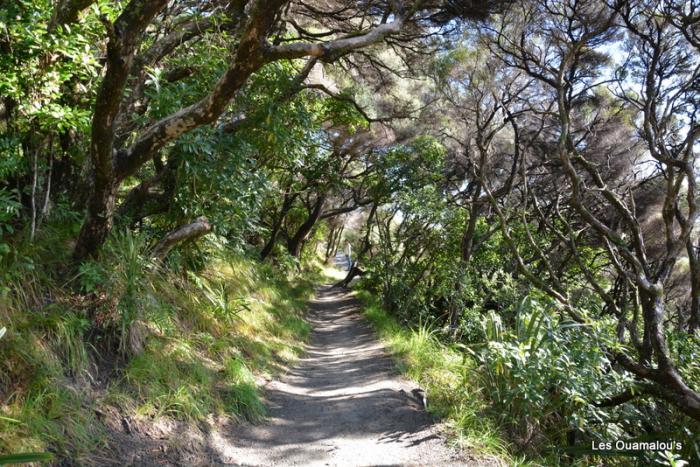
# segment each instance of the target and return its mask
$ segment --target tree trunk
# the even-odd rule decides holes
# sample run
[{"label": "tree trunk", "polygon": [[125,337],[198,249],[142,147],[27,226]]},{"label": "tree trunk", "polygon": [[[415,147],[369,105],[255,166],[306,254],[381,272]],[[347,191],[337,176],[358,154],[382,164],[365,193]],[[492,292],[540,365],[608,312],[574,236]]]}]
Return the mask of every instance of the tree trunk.
[{"label": "tree trunk", "polygon": [[81,11],[89,7],[96,0],[59,0],[54,8],[48,28],[48,32],[54,32],[59,25],[71,24],[77,21]]},{"label": "tree trunk", "polygon": [[687,329],[690,334],[694,334],[696,330],[700,329],[700,245],[697,246],[693,244],[692,240],[688,238],[686,245],[689,260],[690,272],[691,294],[691,301],[689,313],[690,314]]},{"label": "tree trunk", "polygon": [[128,220],[129,225],[133,226],[146,217],[166,212],[169,210],[176,193],[178,171],[182,160],[179,154],[172,154],[166,165],[156,169],[157,173],[154,177],[143,181],[135,187],[131,189],[117,209],[117,215]]},{"label": "tree trunk", "polygon": [[80,261],[96,255],[98,250],[105,241],[112,227],[116,192],[116,184],[112,181],[102,181],[99,188],[94,187],[88,201],[88,205],[87,216],[80,231],[74,251],[74,259]]},{"label": "tree trunk", "polygon": [[[168,144],[184,134],[200,126],[216,121],[249,78],[265,64],[279,60],[307,57],[335,59],[356,49],[375,44],[400,31],[412,11],[396,16],[392,23],[384,23],[356,36],[329,41],[322,44],[302,42],[271,46],[265,39],[275,25],[280,10],[288,2],[277,0],[247,2],[245,25],[236,36],[236,44],[229,67],[213,86],[209,94],[190,106],[178,110],[146,128],[133,141],[130,147],[115,150],[115,126],[124,97],[124,91],[134,60],[134,52],[140,46],[142,33],[168,2],[167,0],[130,0],[113,25],[108,25],[109,36],[105,75],[95,100],[90,151],[94,174],[87,215],[76,244],[74,258],[79,261],[96,254],[110,231],[114,209],[114,198],[121,181],[137,172],[139,168]],[[233,2],[229,10],[240,14],[243,3]],[[298,250],[302,237],[293,246]]]},{"label": "tree trunk", "polygon": [[266,259],[272,252],[277,239],[277,237],[287,214],[291,209],[296,198],[296,194],[290,194],[290,188],[286,189],[283,204],[277,217],[276,218],[271,231],[270,238],[261,251],[260,256],[262,260]]},{"label": "tree trunk", "polygon": [[348,273],[344,279],[334,285],[333,287],[338,287],[343,288],[347,287],[352,281],[355,277],[363,276],[364,270],[353,264],[348,272]]},{"label": "tree trunk", "polygon": [[[643,303],[644,325],[644,339],[643,346],[648,344],[651,348],[651,355],[647,355],[647,349],[641,356],[641,364],[622,364],[629,370],[641,377],[659,384],[662,396],[678,407],[687,415],[700,421],[700,395],[686,384],[671,361],[669,350],[665,339],[663,319],[665,312],[664,294],[661,290],[654,293],[644,291]],[[654,369],[652,360],[656,360],[658,366]]]},{"label": "tree trunk", "polygon": [[688,324],[688,332],[693,335],[700,327],[700,288],[697,284],[693,286],[694,290],[692,292],[690,312],[691,315]]},{"label": "tree trunk", "polygon": [[325,263],[328,264],[333,257],[336,256],[342,237],[344,230],[345,225],[343,224],[339,227],[331,230],[331,234],[326,246],[325,259]]},{"label": "tree trunk", "polygon": [[36,198],[37,196],[38,174],[38,151],[34,151],[33,164],[32,188],[31,193],[31,216],[30,237],[30,241],[33,242],[36,230],[37,218],[37,202]]},{"label": "tree trunk", "polygon": [[342,235],[344,231],[345,224],[343,224],[340,229],[340,231],[337,235],[335,241],[335,243],[332,248],[331,255],[332,257],[336,256],[339,249],[342,239]]},{"label": "tree trunk", "polygon": [[48,161],[48,167],[46,185],[44,192],[44,200],[41,209],[39,213],[38,223],[42,223],[41,222],[48,217],[50,206],[50,199],[52,186],[53,166],[53,155],[49,150]]},{"label": "tree trunk", "polygon": [[481,190],[478,185],[475,192],[472,197],[470,209],[468,211],[468,218],[461,241],[461,254],[458,269],[458,275],[455,284],[455,297],[452,301],[449,320],[449,326],[455,336],[456,334],[461,317],[463,305],[460,298],[462,294],[462,284],[474,247],[474,238],[477,223],[481,209],[478,199],[481,194]]},{"label": "tree trunk", "polygon": [[330,231],[327,242],[326,240],[326,245],[324,257],[324,264],[328,264],[330,260],[332,251],[335,244],[336,234],[339,229],[331,228]]},{"label": "tree trunk", "polygon": [[114,124],[120,107],[134,54],[141,41],[142,34],[151,21],[166,4],[168,0],[132,0],[109,29],[109,39],[107,47],[107,62],[105,75],[97,94],[92,122],[90,153],[93,172],[93,182],[87,208],[87,216],[81,229],[74,252],[74,258],[79,261],[95,255],[112,228],[116,193],[123,176],[118,179],[115,164],[118,155],[114,148],[115,128]]},{"label": "tree trunk", "polygon": [[300,257],[302,246],[304,242],[318,220],[322,212],[327,195],[324,193],[319,195],[312,211],[303,224],[299,228],[293,237],[288,240],[288,250],[290,254],[296,258]]}]

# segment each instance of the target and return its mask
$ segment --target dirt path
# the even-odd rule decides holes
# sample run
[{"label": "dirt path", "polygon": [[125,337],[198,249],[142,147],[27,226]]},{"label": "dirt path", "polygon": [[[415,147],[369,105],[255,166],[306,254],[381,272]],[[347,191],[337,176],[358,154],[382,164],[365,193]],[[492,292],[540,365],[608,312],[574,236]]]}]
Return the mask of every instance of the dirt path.
[{"label": "dirt path", "polygon": [[237,426],[232,432],[220,433],[211,445],[222,462],[243,465],[341,465],[345,466],[374,465],[464,465],[468,463],[445,444],[432,420],[410,392],[416,387],[403,380],[395,373],[392,361],[384,352],[368,324],[358,312],[358,303],[351,295],[335,290],[323,289],[311,303],[310,320],[314,328],[306,356],[279,381],[272,382],[267,387],[269,418],[266,424]]}]

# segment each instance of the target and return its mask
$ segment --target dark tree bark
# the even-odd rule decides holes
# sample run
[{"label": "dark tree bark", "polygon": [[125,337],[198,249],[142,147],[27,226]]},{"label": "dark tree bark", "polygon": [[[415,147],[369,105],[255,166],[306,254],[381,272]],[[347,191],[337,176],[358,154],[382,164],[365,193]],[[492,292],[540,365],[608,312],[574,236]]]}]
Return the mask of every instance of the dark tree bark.
[{"label": "dark tree bark", "polygon": [[[685,135],[680,137],[669,123],[675,116],[663,109],[696,107],[695,96],[679,94],[667,84],[684,76],[675,72],[679,62],[675,50],[683,47],[668,48],[668,23],[654,21],[660,4],[622,2],[590,22],[589,16],[566,12],[546,12],[560,17],[555,22],[541,26],[549,29],[543,36],[553,40],[542,49],[560,50],[555,59],[535,55],[527,42],[508,42],[499,31],[496,37],[496,46],[515,67],[551,90],[556,107],[557,123],[556,158],[566,179],[559,190],[565,198],[571,214],[602,241],[607,259],[617,273],[626,279],[638,294],[642,317],[643,337],[637,346],[639,353],[634,358],[622,351],[615,355],[616,361],[637,378],[655,383],[659,396],[696,420],[700,420],[700,394],[684,382],[674,363],[666,341],[664,325],[668,295],[666,288],[675,264],[687,247],[700,213],[697,197],[697,176],[692,159],[692,149],[700,133],[700,127],[694,122],[685,128]],[[575,111],[578,100],[590,89],[587,75],[578,73],[592,44],[609,39],[614,32],[613,26],[618,18],[622,20],[640,56],[632,65],[643,91],[631,98],[629,83],[621,79],[617,83],[621,90],[617,97],[639,110],[642,118],[640,133],[644,148],[660,167],[666,181],[661,212],[664,245],[656,253],[649,250],[633,198],[608,181],[589,151],[580,144]],[[550,261],[531,236],[527,222],[523,222],[528,244],[547,272],[547,281],[528,268],[510,234],[503,208],[493,195],[482,172],[481,181],[492,208],[498,214],[504,240],[516,259],[518,268],[532,284],[555,299],[575,322],[585,323],[587,319],[570,300]],[[588,266],[580,261],[577,244],[579,240],[570,223],[564,235],[550,224],[551,231],[569,243],[571,252],[593,290],[613,309],[615,304]],[[527,207],[529,197],[536,211],[539,207],[528,190],[527,178],[523,168],[523,206]],[[606,221],[611,212],[620,220],[613,228]],[[625,317],[616,310],[623,326]],[[567,224],[566,220],[558,213],[557,218]]]},{"label": "dark tree bark", "polygon": [[133,226],[140,222],[144,218],[169,211],[177,191],[178,171],[182,163],[182,158],[180,154],[174,152],[164,166],[157,157],[153,161],[157,171],[155,176],[142,182],[138,185],[131,189],[117,209],[118,216]]},{"label": "dark tree bark", "polygon": [[347,275],[340,282],[336,283],[333,287],[345,288],[349,286],[352,280],[363,275],[365,271],[358,266],[354,262],[350,268]]},{"label": "dark tree bark", "polygon": [[336,240],[334,245],[332,246],[331,255],[332,257],[336,256],[339,249],[342,239],[342,235],[344,231],[345,225],[345,224],[341,225],[341,226],[340,230],[336,236]]},{"label": "dark tree bark", "polygon": [[317,199],[312,210],[307,218],[294,235],[289,240],[287,246],[289,253],[294,257],[299,258],[302,248],[304,242],[316,223],[319,219],[323,210],[327,195],[326,192],[318,195]]},{"label": "dark tree bark", "polygon": [[456,333],[458,328],[463,306],[460,299],[462,292],[462,283],[474,249],[474,236],[476,232],[477,223],[481,210],[481,204],[479,200],[481,196],[481,189],[478,183],[471,200],[468,212],[468,217],[463,235],[461,240],[460,251],[461,255],[458,268],[458,276],[455,285],[455,291],[456,299],[452,301],[449,320],[450,329]]},{"label": "dark tree bark", "polygon": [[53,32],[59,25],[71,24],[77,21],[80,13],[96,1],[94,0],[59,0],[54,9],[48,28],[48,32]]},{"label": "dark tree bark", "polygon": [[251,75],[264,63],[262,55],[262,39],[268,32],[274,20],[274,15],[264,9],[262,3],[273,3],[272,8],[278,8],[283,2],[257,2],[242,35],[231,66],[214,87],[211,93],[200,101],[161,120],[145,130],[129,149],[114,151],[115,130],[114,125],[123,97],[123,91],[131,69],[135,49],[145,28],[168,1],[164,0],[153,1],[133,0],[114,24],[108,47],[107,71],[96,100],[91,148],[91,157],[93,164],[93,188],[88,204],[88,214],[80,233],[74,254],[78,261],[96,254],[111,229],[113,218],[116,192],[122,180],[133,174],[166,144],[184,133],[204,124],[214,121],[224,110],[230,100]]},{"label": "dark tree bark", "polygon": [[73,256],[79,261],[95,254],[105,240],[112,226],[116,192],[120,181],[115,170],[115,159],[114,142],[115,130],[114,125],[123,97],[124,90],[136,49],[140,43],[142,34],[153,19],[167,3],[167,0],[132,0],[110,28],[107,52],[107,66],[104,79],[97,94],[92,122],[92,130],[90,151],[93,173],[93,184],[88,202],[86,219],[81,229]]},{"label": "dark tree bark", "polygon": [[[157,65],[165,58],[172,54],[176,49],[202,35],[218,29],[235,32],[236,28],[240,26],[242,17],[242,11],[238,9],[229,9],[227,18],[221,21],[213,17],[196,17],[188,21],[184,21],[174,30],[155,42],[142,52],[134,57],[130,72],[130,92],[128,97],[122,102],[116,127],[120,134],[118,143],[123,143],[130,133],[127,122],[132,113],[142,114],[147,108],[144,95],[146,80],[146,70]],[[182,67],[166,72],[163,78],[170,82],[189,76],[194,70],[190,67]]]},{"label": "dark tree bark", "polygon": [[261,251],[260,256],[262,260],[266,259],[271,253],[277,240],[277,238],[287,214],[292,207],[297,195],[291,193],[288,188],[285,193],[283,204],[273,224],[269,239]]},{"label": "dark tree bark", "polygon": [[[700,244],[695,245],[689,237],[686,243],[687,254],[689,259],[691,294],[691,300],[689,314],[689,319],[687,329],[690,334],[694,334],[700,327]],[[700,243],[700,239],[697,241]]]},{"label": "dark tree bark", "polygon": [[336,236],[339,229],[334,228],[330,228],[330,230],[327,241],[324,256],[324,264],[328,264],[330,260],[332,250],[335,244]]},{"label": "dark tree bark", "polygon": [[325,264],[329,263],[330,259],[336,255],[344,230],[345,224],[341,224],[341,226],[336,228],[332,228],[330,234],[326,247],[325,256]]}]

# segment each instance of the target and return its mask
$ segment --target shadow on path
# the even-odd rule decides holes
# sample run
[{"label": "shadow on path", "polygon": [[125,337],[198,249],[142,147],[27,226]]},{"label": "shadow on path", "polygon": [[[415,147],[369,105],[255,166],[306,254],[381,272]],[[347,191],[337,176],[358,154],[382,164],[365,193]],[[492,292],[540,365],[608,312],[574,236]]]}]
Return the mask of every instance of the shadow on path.
[{"label": "shadow on path", "polygon": [[257,426],[246,424],[234,427],[229,432],[211,432],[210,445],[217,453],[223,463],[247,465],[463,465],[455,451],[445,445],[430,416],[409,393],[414,387],[396,374],[392,360],[386,355],[369,325],[358,312],[359,305],[356,299],[345,291],[324,287],[310,304],[310,321],[314,329],[305,356],[283,378],[268,385],[266,394],[270,415],[266,423]]}]

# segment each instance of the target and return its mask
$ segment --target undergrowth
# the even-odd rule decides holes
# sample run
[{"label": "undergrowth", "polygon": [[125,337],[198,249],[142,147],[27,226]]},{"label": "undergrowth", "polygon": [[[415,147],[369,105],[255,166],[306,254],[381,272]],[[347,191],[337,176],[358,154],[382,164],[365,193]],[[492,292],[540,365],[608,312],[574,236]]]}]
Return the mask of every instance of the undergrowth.
[{"label": "undergrowth", "polygon": [[437,330],[428,323],[421,323],[413,328],[403,326],[381,306],[380,301],[368,291],[361,290],[356,293],[363,304],[363,313],[373,326],[396,360],[399,371],[420,385],[427,393],[428,411],[445,422],[453,440],[462,448],[479,456],[492,457],[505,465],[521,465],[522,461],[509,455],[509,446],[501,434],[497,424],[493,418],[486,415],[488,408],[479,388],[470,376],[475,364],[470,358],[440,342],[437,336]]},{"label": "undergrowth", "polygon": [[[35,268],[16,275],[4,274],[0,297],[0,326],[8,330],[0,341],[0,454],[48,451],[74,464],[88,464],[109,447],[109,430],[101,415],[116,413],[131,420],[149,422],[161,417],[197,423],[212,415],[259,422],[266,414],[259,387],[298,356],[310,329],[303,317],[307,301],[320,274],[318,268],[299,273],[296,268],[285,271],[232,251],[210,239],[196,269],[176,255],[165,270],[149,262],[145,243],[132,235],[115,235],[99,261],[83,263],[75,275]],[[40,240],[33,251],[19,252],[35,264],[61,264],[60,256],[48,262]]]},{"label": "undergrowth", "polygon": [[[535,339],[537,343],[528,341],[514,350],[523,363],[517,365],[510,361],[506,338],[489,335],[491,344],[482,352],[475,352],[471,346],[446,343],[441,330],[430,323],[418,322],[411,326],[402,324],[382,306],[380,300],[369,291],[360,289],[356,294],[363,304],[363,312],[395,358],[400,371],[423,388],[427,392],[428,411],[445,422],[452,438],[460,447],[473,454],[492,458],[503,465],[526,465],[530,466],[553,465],[678,465],[692,465],[680,459],[679,453],[660,452],[650,459],[642,456],[631,457],[623,455],[602,457],[585,446],[577,448],[524,453],[515,442],[513,424],[544,423],[551,414],[537,394],[545,391],[532,385],[539,378],[548,382],[553,380],[569,394],[581,401],[587,396],[573,391],[577,384],[577,378],[590,377],[580,368],[592,368],[573,360],[562,370],[556,370],[557,355],[553,352],[546,353],[543,334],[550,340],[559,339],[555,330],[536,320],[529,321],[529,329],[520,329],[521,339]],[[588,358],[588,354],[596,352],[597,348],[582,338],[578,338],[566,343],[566,348],[575,349],[577,358]],[[697,439],[690,428],[686,436],[674,435],[686,445],[693,449],[693,438]],[[577,406],[562,396],[562,409]],[[484,328],[493,327],[493,323],[484,317]],[[603,381],[604,375],[589,376]],[[526,323],[529,316],[543,316],[536,314],[524,315]],[[529,359],[530,349],[537,354]]]}]

